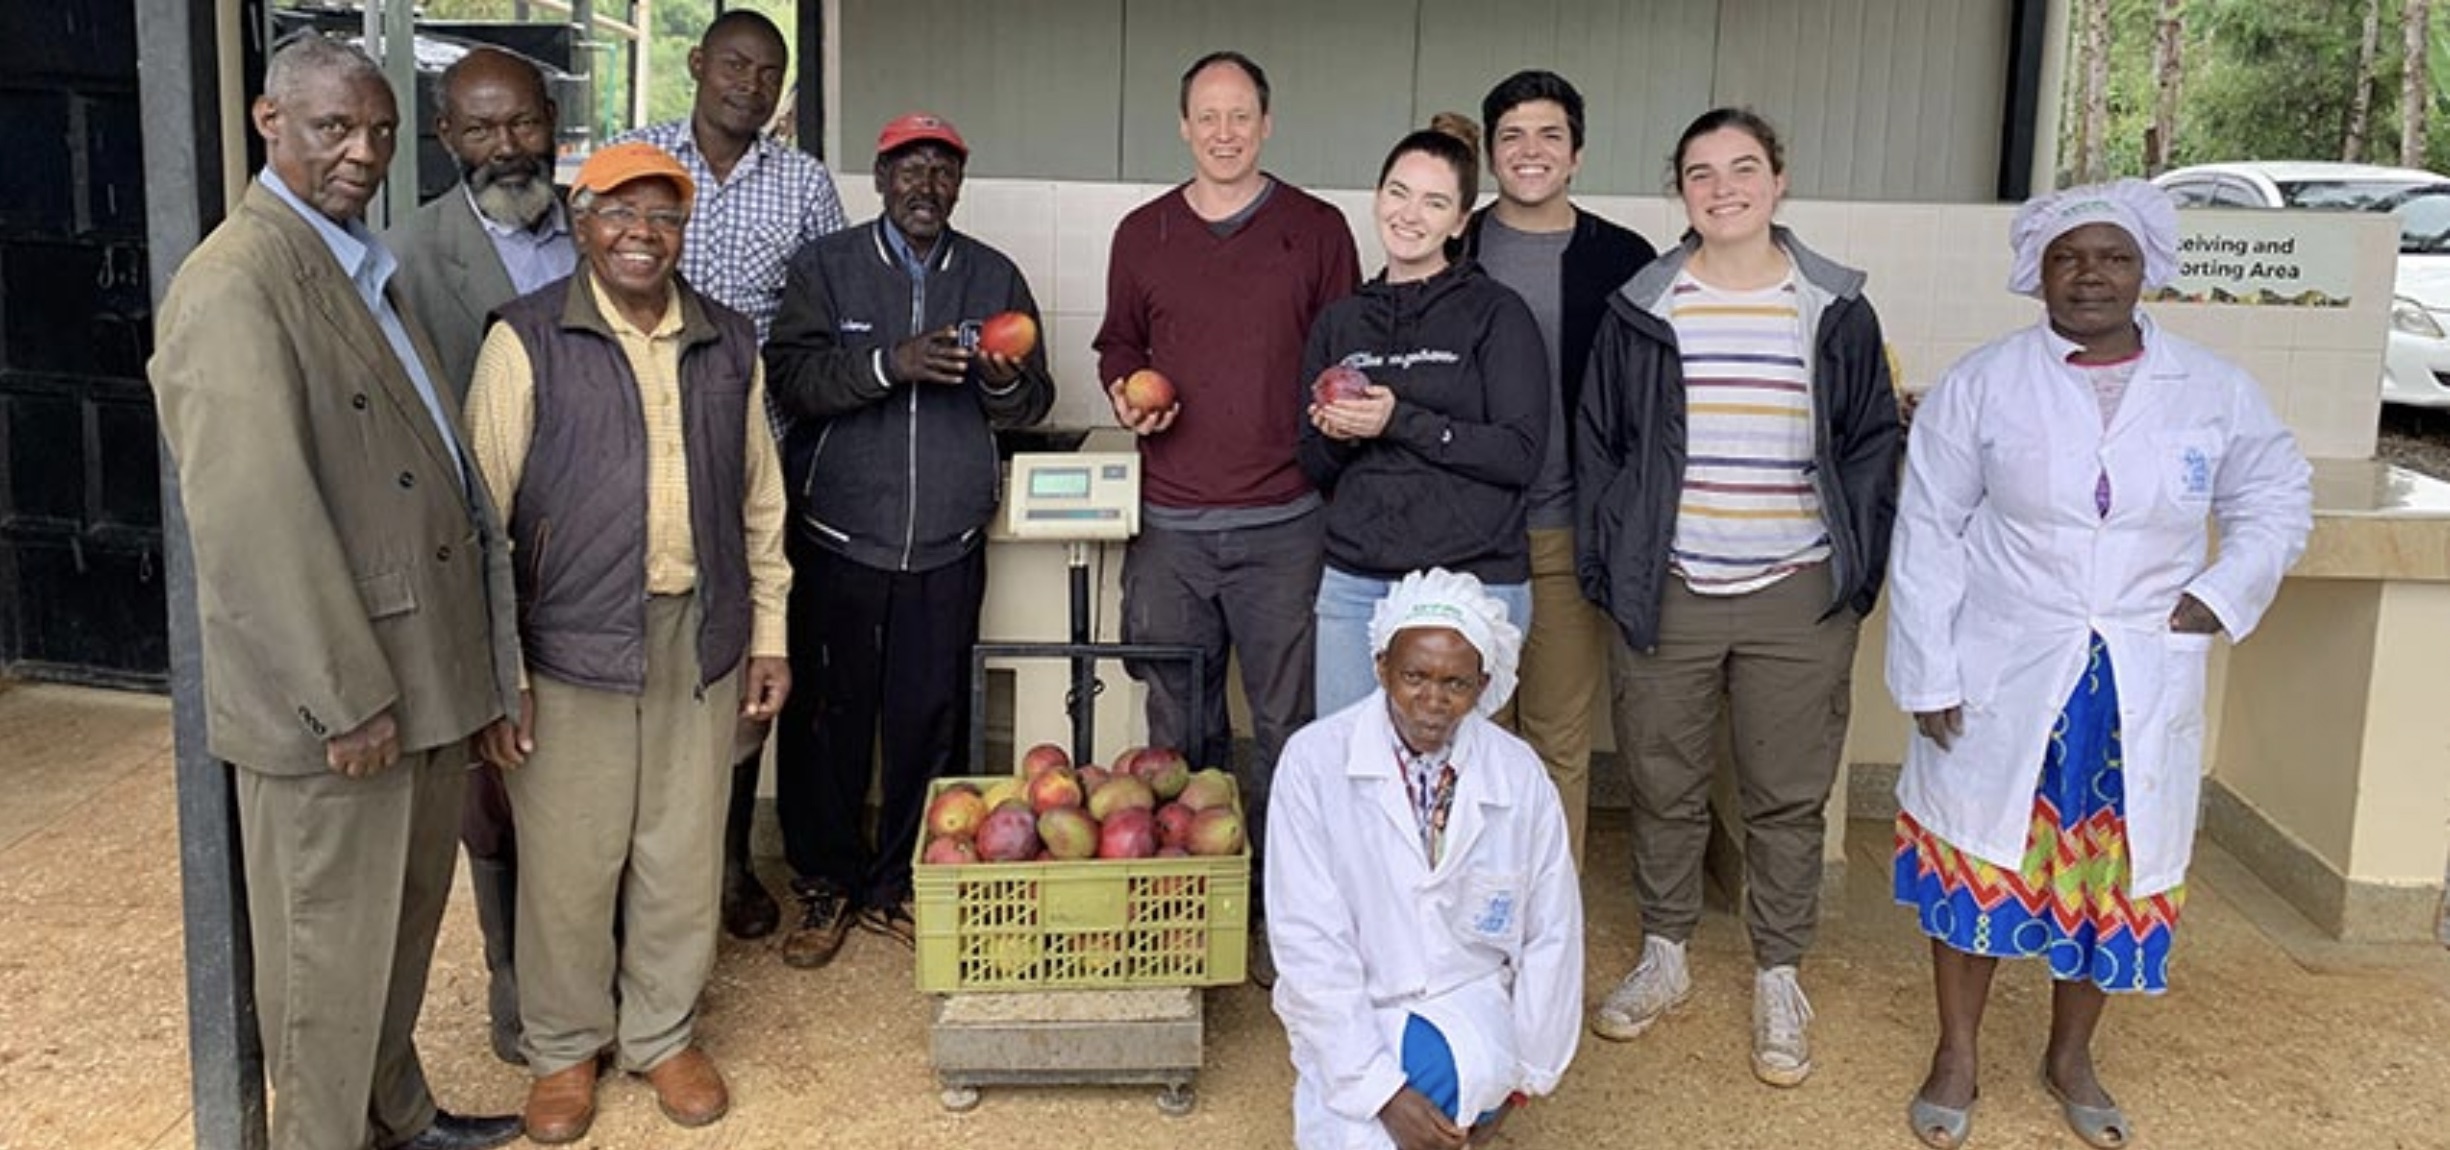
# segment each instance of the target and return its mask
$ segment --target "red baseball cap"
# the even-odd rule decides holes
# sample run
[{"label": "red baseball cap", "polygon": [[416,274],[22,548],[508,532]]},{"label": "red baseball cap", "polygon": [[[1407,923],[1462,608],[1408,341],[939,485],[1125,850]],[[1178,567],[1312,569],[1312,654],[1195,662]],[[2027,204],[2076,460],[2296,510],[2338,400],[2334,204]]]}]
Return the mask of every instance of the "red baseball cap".
[{"label": "red baseball cap", "polygon": [[928,112],[910,112],[896,118],[886,124],[879,136],[876,149],[877,156],[882,157],[911,144],[932,141],[946,145],[966,159],[969,153],[966,143],[950,121]]}]

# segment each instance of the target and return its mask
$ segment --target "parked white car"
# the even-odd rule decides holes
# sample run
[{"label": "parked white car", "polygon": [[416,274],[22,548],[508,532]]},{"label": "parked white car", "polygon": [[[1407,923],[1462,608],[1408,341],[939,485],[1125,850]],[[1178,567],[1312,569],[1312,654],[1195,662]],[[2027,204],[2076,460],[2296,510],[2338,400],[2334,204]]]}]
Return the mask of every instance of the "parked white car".
[{"label": "parked white car", "polygon": [[2180,206],[2274,208],[2278,207],[2393,212],[2400,220],[2401,240],[2382,384],[2384,402],[2429,407],[2450,407],[2450,177],[2424,170],[2331,162],[2240,162],[2190,166],[2165,173],[2152,181],[2170,192]]}]

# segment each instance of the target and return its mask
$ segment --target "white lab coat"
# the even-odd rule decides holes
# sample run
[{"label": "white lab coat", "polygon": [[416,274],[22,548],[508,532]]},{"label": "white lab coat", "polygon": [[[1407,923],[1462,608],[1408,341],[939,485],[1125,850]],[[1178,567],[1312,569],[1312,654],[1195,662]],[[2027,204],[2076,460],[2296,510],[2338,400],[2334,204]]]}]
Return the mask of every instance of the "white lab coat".
[{"label": "white lab coat", "polygon": [[[2161,892],[2183,881],[2195,832],[2202,765],[2204,672],[2212,637],[2171,633],[2166,620],[2184,592],[2216,613],[2234,642],[2251,634],[2311,531],[2310,468],[2250,376],[2202,347],[2162,331],[2139,313],[2147,352],[2106,431],[2090,385],[2063,357],[2076,347],[2041,324],[1998,340],[1960,359],[1916,410],[1892,551],[1886,680],[1894,699],[1910,713],[1961,706],[1965,729],[1949,751],[1916,734],[1897,788],[1903,810],[1961,850],[2009,870],[2021,863],[2047,738],[2086,661],[2089,631],[2103,636],[2118,687],[2133,898]],[[2106,521],[2096,513],[2095,477],[2106,466],[2114,494]],[[2220,524],[2219,558],[2207,566],[2207,514]]]},{"label": "white lab coat", "polygon": [[1404,1085],[1400,1044],[1407,1014],[1417,1013],[1440,1028],[1455,1054],[1463,1122],[1500,1104],[1512,1090],[1540,1096],[1553,1091],[1576,1050],[1580,1029],[1583,935],[1579,890],[1560,800],[1539,758],[1520,740],[1473,713],[1456,730],[1457,783],[1440,864],[1429,869],[1406,793],[1383,689],[1295,733],[1279,758],[1270,795],[1265,876],[1268,934],[1278,974],[1272,1001],[1288,1032],[1297,1078],[1294,1102],[1295,1144],[1308,1150],[1392,1147],[1375,1114]]}]

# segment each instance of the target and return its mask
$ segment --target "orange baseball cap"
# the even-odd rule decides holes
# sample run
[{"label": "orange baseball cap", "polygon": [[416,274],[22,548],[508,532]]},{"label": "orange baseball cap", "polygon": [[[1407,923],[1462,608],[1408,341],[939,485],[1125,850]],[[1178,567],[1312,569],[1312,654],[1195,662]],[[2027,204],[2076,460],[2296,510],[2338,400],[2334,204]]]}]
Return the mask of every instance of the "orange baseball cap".
[{"label": "orange baseball cap", "polygon": [[573,189],[604,194],[640,179],[657,178],[669,179],[677,185],[685,203],[694,200],[695,182],[676,159],[662,149],[641,141],[629,141],[598,149],[583,162],[573,182]]},{"label": "orange baseball cap", "polygon": [[966,160],[969,150],[966,143],[950,121],[928,112],[910,112],[896,118],[885,125],[877,141],[876,155],[882,157],[911,144],[930,141],[939,142],[953,149]]}]

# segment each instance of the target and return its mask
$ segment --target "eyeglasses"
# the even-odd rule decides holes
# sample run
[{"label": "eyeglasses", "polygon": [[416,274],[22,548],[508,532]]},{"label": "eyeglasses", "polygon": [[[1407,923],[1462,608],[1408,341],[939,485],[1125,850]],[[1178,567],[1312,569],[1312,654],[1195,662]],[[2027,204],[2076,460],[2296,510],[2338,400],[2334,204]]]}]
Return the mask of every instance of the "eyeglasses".
[{"label": "eyeglasses", "polygon": [[643,212],[626,205],[614,204],[593,207],[586,213],[621,231],[627,231],[636,227],[642,222],[656,231],[667,234],[679,233],[684,229],[689,219],[688,212],[661,210]]}]

